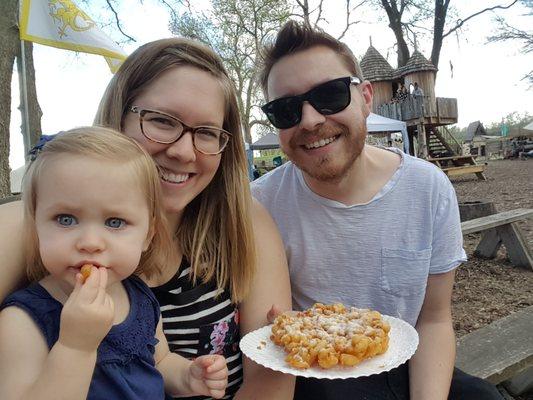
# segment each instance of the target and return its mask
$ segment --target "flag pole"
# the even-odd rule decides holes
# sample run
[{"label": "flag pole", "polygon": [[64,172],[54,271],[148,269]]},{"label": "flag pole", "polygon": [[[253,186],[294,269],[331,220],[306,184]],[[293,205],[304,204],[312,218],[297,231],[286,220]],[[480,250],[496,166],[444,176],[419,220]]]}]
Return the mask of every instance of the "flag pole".
[{"label": "flag pole", "polygon": [[25,161],[28,162],[28,156],[31,146],[31,138],[29,118],[28,99],[27,80],[27,76],[25,52],[25,41],[21,39],[21,53],[17,63],[19,78],[20,99],[21,109],[22,131],[25,155]]}]

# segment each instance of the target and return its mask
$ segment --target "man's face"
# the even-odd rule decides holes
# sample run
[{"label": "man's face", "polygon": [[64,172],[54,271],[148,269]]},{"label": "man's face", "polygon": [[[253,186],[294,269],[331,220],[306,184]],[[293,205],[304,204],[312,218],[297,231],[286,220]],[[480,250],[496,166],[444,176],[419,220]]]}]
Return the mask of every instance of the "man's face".
[{"label": "man's face", "polygon": [[[293,127],[279,130],[279,138],[281,147],[290,160],[310,177],[319,181],[334,182],[345,176],[363,149],[367,131],[365,118],[369,115],[372,99],[372,88],[366,81],[356,86],[351,85],[351,101],[348,107],[340,112],[330,115],[322,115],[307,102],[303,104],[301,121]],[[318,46],[284,57],[273,66],[268,79],[269,101],[282,97],[298,95],[305,93],[316,86],[334,79],[353,75],[334,51],[324,46]]]}]

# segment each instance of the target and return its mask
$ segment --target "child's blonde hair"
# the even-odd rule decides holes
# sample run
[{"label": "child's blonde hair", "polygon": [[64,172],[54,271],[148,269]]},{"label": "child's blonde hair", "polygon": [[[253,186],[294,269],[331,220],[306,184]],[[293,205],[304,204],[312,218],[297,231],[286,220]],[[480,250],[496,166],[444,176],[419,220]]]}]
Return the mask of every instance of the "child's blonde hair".
[{"label": "child's blonde hair", "polygon": [[135,141],[112,129],[100,127],[81,127],[59,133],[53,140],[48,142],[38,152],[26,171],[23,181],[22,197],[24,204],[24,225],[26,240],[26,271],[28,278],[33,281],[41,279],[48,274],[42,262],[39,251],[39,243],[35,223],[36,204],[38,200],[37,185],[42,171],[50,160],[64,154],[87,157],[113,162],[122,167],[129,167],[137,180],[137,189],[142,190],[147,203],[150,217],[149,226],[149,233],[153,237],[147,250],[142,253],[139,265],[134,274],[138,275],[142,273],[148,277],[162,271],[163,263],[168,262],[169,254],[172,245],[161,203],[162,196],[158,171],[150,155],[139,145]]}]

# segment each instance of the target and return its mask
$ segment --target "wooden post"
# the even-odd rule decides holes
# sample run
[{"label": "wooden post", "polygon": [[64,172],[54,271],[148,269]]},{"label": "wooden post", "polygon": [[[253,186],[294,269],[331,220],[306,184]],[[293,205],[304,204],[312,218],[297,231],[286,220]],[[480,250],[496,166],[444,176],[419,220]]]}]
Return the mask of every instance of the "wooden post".
[{"label": "wooden post", "polygon": [[428,153],[426,136],[425,127],[423,123],[423,119],[419,119],[419,124],[417,125],[418,155],[419,158],[427,159],[428,157]]},{"label": "wooden post", "polygon": [[502,240],[496,230],[496,228],[488,230],[484,233],[480,242],[476,248],[474,252],[474,256],[482,258],[486,258],[491,259],[495,257],[498,251],[502,244]]},{"label": "wooden post", "polygon": [[461,222],[463,222],[485,216],[492,215],[497,213],[496,207],[495,207],[493,202],[481,201],[468,201],[466,202],[461,202],[458,204],[459,208]]},{"label": "wooden post", "polygon": [[528,247],[526,239],[523,236],[518,226],[514,223],[510,223],[496,228],[499,235],[505,247],[506,247],[508,256],[512,264],[516,266],[524,267],[533,269],[533,257]]}]

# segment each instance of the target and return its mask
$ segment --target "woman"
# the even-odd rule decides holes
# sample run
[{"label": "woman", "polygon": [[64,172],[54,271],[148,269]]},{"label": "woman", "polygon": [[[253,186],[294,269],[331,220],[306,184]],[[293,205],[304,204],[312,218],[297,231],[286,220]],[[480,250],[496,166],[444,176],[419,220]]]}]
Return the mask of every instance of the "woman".
[{"label": "woman", "polygon": [[[235,399],[257,398],[272,399],[292,398],[294,381],[290,377],[263,368],[240,356],[238,342],[241,336],[266,324],[268,311],[274,303],[282,309],[290,309],[290,287],[285,256],[278,232],[268,213],[256,201],[252,202],[247,181],[246,164],[235,92],[231,81],[220,60],[209,48],[187,39],[175,38],[155,41],[142,46],[127,59],[111,81],[101,102],[94,124],[115,128],[139,142],[153,158],[160,170],[165,211],[171,228],[175,233],[175,254],[161,275],[146,280],[159,300],[163,317],[163,327],[172,351],[192,358],[212,351],[226,356],[230,373],[227,394],[235,394]],[[21,230],[22,214],[18,202],[0,206],[0,256],[2,272],[0,279],[0,299],[14,289],[23,276],[23,262]]]}]

